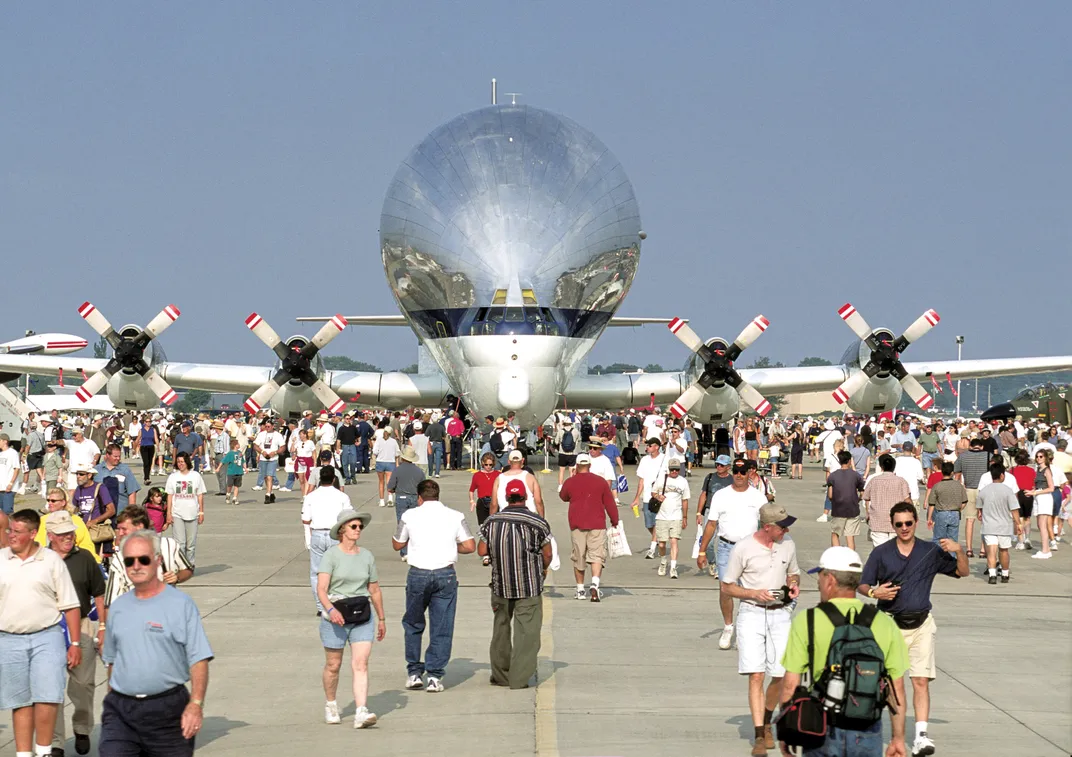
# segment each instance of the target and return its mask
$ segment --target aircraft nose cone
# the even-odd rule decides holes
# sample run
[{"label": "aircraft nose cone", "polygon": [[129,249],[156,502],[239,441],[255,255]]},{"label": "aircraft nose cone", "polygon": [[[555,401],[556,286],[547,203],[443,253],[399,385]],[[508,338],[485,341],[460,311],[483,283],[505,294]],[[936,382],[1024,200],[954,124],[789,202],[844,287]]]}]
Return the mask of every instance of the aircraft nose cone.
[{"label": "aircraft nose cone", "polygon": [[520,411],[528,405],[530,397],[530,385],[528,376],[525,371],[518,369],[504,370],[499,376],[498,389],[498,403],[504,410]]}]

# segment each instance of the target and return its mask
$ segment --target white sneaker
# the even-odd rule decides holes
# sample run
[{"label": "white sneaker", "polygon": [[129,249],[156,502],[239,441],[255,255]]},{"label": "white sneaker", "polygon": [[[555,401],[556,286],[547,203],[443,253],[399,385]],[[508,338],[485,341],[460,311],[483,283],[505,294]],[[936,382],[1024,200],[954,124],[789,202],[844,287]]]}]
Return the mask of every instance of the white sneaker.
[{"label": "white sneaker", "polygon": [[666,562],[661,562],[656,573],[660,576],[665,576],[667,571],[667,566]]},{"label": "white sneaker", "polygon": [[1025,543],[1023,542],[1019,542],[1015,545],[1014,549],[1022,551],[1026,549]]},{"label": "white sneaker", "polygon": [[357,709],[354,716],[354,723],[353,727],[356,729],[363,729],[374,725],[377,721],[376,715],[368,710],[366,706],[362,706]]},{"label": "white sneaker", "polygon": [[912,746],[912,753],[913,757],[920,757],[926,755],[933,755],[935,752],[935,743],[924,733],[916,736]]},{"label": "white sneaker", "polygon": [[718,643],[719,649],[726,650],[730,649],[734,628],[732,624],[724,627],[719,639]]},{"label": "white sneaker", "polygon": [[418,690],[424,688],[424,683],[420,675],[411,675],[406,679],[405,688],[408,690]]},{"label": "white sneaker", "polygon": [[439,693],[444,691],[445,687],[439,678],[429,676],[425,690],[431,693]]},{"label": "white sneaker", "polygon": [[1055,539],[1050,541],[1050,547],[1051,551],[1057,551],[1059,546],[1058,541]]},{"label": "white sneaker", "polygon": [[577,600],[586,600],[588,597],[586,590],[582,587],[576,589],[575,598]]},{"label": "white sneaker", "polygon": [[253,492],[254,491],[259,491],[263,490],[263,486],[256,485],[252,487]]},{"label": "white sneaker", "polygon": [[708,572],[710,576],[716,578],[718,577],[717,568],[715,564],[708,564]]},{"label": "white sneaker", "polygon": [[650,548],[646,553],[645,555],[645,559],[654,559],[655,557],[655,550],[654,548]]},{"label": "white sneaker", "polygon": [[1039,551],[1034,553],[1031,557],[1034,559],[1050,559],[1052,555],[1052,552],[1046,553]]},{"label": "white sneaker", "polygon": [[670,570],[670,574],[669,574],[671,579],[679,579],[677,567],[672,567]]},{"label": "white sneaker", "polygon": [[385,501],[386,500],[380,499],[378,505],[380,507],[384,507],[386,506]]},{"label": "white sneaker", "polygon": [[293,491],[289,488],[285,487],[279,487],[276,491],[283,492],[289,492]]},{"label": "white sneaker", "polygon": [[828,522],[830,519],[830,517],[825,511],[821,516],[817,518],[817,522]]},{"label": "white sneaker", "polygon": [[337,702],[329,702],[325,704],[324,713],[325,724],[339,724],[341,719]]}]

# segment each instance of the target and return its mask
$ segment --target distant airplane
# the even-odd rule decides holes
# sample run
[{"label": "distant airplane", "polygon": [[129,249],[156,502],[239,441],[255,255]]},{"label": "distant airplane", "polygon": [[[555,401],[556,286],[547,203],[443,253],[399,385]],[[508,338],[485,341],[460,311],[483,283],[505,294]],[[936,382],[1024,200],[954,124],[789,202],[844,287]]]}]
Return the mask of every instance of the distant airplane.
[{"label": "distant airplane", "polygon": [[[638,269],[643,232],[634,191],[619,161],[597,137],[568,118],[523,104],[488,106],[459,116],[434,130],[406,156],[388,187],[380,220],[380,257],[400,314],[304,317],[298,320],[325,324],[312,339],[297,334],[283,340],[258,313],[250,314],[245,323],[276,355],[273,367],[168,362],[156,338],[180,315],[168,305],[145,329],[132,325],[116,329],[88,302],[78,312],[114,349],[110,360],[0,354],[0,371],[56,375],[60,369],[93,373],[77,394],[83,400],[104,389],[116,407],[141,409],[175,401],[174,387],[252,395],[245,405],[252,411],[268,404],[284,417],[325,407],[337,412],[350,397],[364,405],[394,408],[443,406],[448,394],[459,398],[475,416],[515,414],[523,428],[540,426],[556,407],[595,409],[668,405],[705,423],[724,421],[746,407],[764,415],[771,407],[765,396],[826,390],[851,410],[872,414],[896,407],[905,391],[924,410],[934,402],[919,381],[1010,375],[1072,368],[1072,356],[903,363],[902,352],[938,322],[938,314],[928,310],[898,338],[886,328],[871,328],[850,304],[839,313],[857,336],[839,366],[738,369],[735,361],[771,323],[757,315],[733,342],[717,337],[703,340],[680,318],[637,318],[616,316]],[[691,351],[682,372],[591,375],[577,369],[608,326],[636,326],[648,323],[664,323]],[[326,371],[319,353],[346,326],[408,326],[436,364],[418,373]]]},{"label": "distant airplane", "polygon": [[59,333],[48,333],[44,334],[33,334],[7,342],[0,343],[0,354],[25,355],[31,354],[44,355],[61,355],[75,352],[88,346],[87,340],[72,335]]}]

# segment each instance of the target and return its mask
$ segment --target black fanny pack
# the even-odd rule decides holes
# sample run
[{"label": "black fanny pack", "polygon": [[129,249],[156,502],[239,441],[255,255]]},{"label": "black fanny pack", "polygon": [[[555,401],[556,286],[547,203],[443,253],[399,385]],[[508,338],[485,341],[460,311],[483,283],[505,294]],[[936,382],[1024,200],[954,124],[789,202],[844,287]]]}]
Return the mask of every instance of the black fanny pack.
[{"label": "black fanny pack", "polygon": [[346,624],[363,624],[369,621],[371,617],[371,604],[368,596],[358,596],[338,600],[332,603],[333,607],[340,613],[343,619]]},{"label": "black fanny pack", "polygon": [[891,615],[899,629],[908,630],[913,630],[921,627],[929,616],[929,611],[918,611],[914,612],[903,612]]}]

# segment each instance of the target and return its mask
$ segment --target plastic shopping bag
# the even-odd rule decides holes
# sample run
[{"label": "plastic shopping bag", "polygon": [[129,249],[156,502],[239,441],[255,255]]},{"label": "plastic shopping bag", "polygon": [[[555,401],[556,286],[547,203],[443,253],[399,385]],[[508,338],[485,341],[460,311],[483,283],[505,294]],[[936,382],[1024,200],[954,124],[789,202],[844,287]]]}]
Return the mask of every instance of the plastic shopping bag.
[{"label": "plastic shopping bag", "polygon": [[548,567],[553,571],[557,571],[561,566],[557,542],[553,535],[550,538],[552,550],[552,558]]},{"label": "plastic shopping bag", "polygon": [[700,552],[700,547],[702,539],[704,528],[701,526],[697,528],[697,532],[696,539],[693,546],[692,553],[692,559],[698,559]]},{"label": "plastic shopping bag", "polygon": [[624,528],[624,524],[620,519],[618,525],[608,530],[607,534],[608,538],[608,553],[611,558],[615,558],[632,555],[627,539]]},{"label": "plastic shopping bag", "polygon": [[628,484],[628,480],[624,474],[618,476],[616,484],[616,488],[618,493],[625,493],[629,491]]}]

